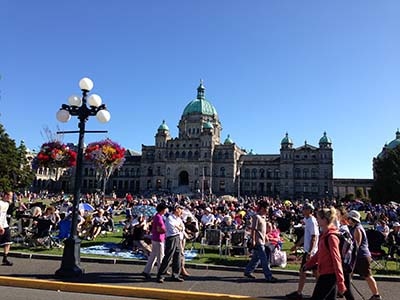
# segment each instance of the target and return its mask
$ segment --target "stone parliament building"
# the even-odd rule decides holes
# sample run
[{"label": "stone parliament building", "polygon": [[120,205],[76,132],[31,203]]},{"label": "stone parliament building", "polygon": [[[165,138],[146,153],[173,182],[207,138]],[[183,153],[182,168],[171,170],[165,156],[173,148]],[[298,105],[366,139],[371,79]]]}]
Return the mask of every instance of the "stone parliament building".
[{"label": "stone parliament building", "polygon": [[[150,191],[166,191],[178,193],[204,193],[240,195],[261,195],[285,198],[317,198],[333,196],[333,156],[332,142],[325,132],[319,141],[319,148],[305,142],[301,147],[295,147],[288,133],[282,138],[279,154],[255,154],[240,148],[228,135],[222,143],[221,136],[221,123],[216,109],[205,97],[205,88],[202,82],[197,89],[197,98],[185,106],[178,125],[179,131],[178,137],[173,138],[165,121],[158,127],[154,145],[142,145],[142,154],[130,150],[126,151],[126,160],[122,168],[114,173],[108,181],[106,192],[116,191],[120,196],[126,193],[141,194]],[[86,163],[83,170],[83,178],[82,193],[99,191],[102,185],[96,178],[94,169]],[[70,193],[73,189],[73,169],[65,172],[57,178],[58,189]],[[39,177],[46,173],[40,169],[34,184],[37,190],[43,187],[44,178]]]}]

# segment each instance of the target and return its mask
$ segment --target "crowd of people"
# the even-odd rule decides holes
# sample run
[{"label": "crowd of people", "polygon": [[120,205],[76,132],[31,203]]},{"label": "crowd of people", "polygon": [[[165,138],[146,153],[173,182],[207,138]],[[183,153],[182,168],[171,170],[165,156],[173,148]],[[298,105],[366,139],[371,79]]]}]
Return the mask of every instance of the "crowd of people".
[{"label": "crowd of people", "polygon": [[[353,272],[365,278],[372,293],[371,300],[381,299],[377,285],[371,273],[371,264],[372,256],[365,227],[370,227],[388,248],[387,259],[400,257],[400,226],[399,222],[400,206],[395,203],[387,205],[375,205],[356,202],[340,203],[334,199],[284,201],[267,197],[245,197],[241,198],[209,196],[204,199],[191,199],[187,196],[171,194],[147,197],[135,197],[129,194],[122,199],[106,199],[96,194],[87,194],[80,200],[90,206],[85,206],[79,211],[78,222],[78,231],[81,238],[95,241],[102,232],[115,230],[114,218],[115,213],[126,214],[123,232],[126,247],[142,251],[148,260],[142,274],[146,280],[151,279],[152,269],[157,261],[157,281],[162,283],[169,272],[173,281],[183,281],[185,276],[190,276],[184,265],[184,251],[186,242],[201,241],[208,229],[218,229],[221,233],[221,239],[229,239],[232,233],[238,230],[246,231],[246,246],[250,250],[251,258],[244,272],[244,276],[255,279],[254,270],[261,264],[266,282],[274,283],[278,280],[272,276],[270,265],[273,249],[280,249],[283,241],[281,234],[285,235],[294,242],[291,252],[296,252],[301,247],[303,255],[301,262],[298,290],[285,296],[290,299],[301,299],[307,275],[310,270],[318,278],[312,299],[335,299],[337,294],[342,295],[347,299],[354,299],[351,288],[350,279]],[[61,231],[61,223],[70,221],[72,205],[71,200],[63,194],[53,196],[52,205],[45,207],[38,206],[38,199],[31,195],[24,202],[21,195],[10,192],[2,195],[0,203],[0,243],[4,248],[3,265],[12,265],[8,258],[12,238],[9,227],[11,215],[21,223],[26,222],[39,230],[38,238],[48,235],[51,228],[57,228]],[[337,233],[347,231],[354,241],[357,252],[354,268],[349,270],[342,265],[341,242]],[[139,206],[155,208],[155,214],[148,215],[134,211]],[[360,210],[365,211],[365,225],[361,224]],[[45,227],[43,220],[48,220]],[[168,270],[172,263],[172,271]]]}]

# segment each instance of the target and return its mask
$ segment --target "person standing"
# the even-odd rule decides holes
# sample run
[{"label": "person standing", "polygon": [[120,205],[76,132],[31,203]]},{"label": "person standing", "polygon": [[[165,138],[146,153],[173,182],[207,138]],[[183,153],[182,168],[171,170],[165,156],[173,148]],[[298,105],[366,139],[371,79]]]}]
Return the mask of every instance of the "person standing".
[{"label": "person standing", "polygon": [[317,212],[317,221],[322,231],[317,253],[313,256],[310,259],[303,267],[304,270],[311,269],[317,265],[319,275],[312,295],[311,300],[318,300],[322,299],[329,300],[336,300],[337,291],[342,295],[345,293],[346,289],[339,246],[338,229],[334,224],[336,217],[336,210],[333,208],[324,208]]},{"label": "person standing", "polygon": [[151,277],[150,273],[155,263],[156,258],[157,262],[158,272],[160,269],[161,263],[164,257],[165,243],[165,239],[166,227],[164,222],[163,217],[167,211],[167,206],[163,203],[159,203],[156,208],[157,214],[153,217],[152,226],[152,236],[151,240],[152,244],[152,249],[146,265],[142,274],[146,279],[150,279]]},{"label": "person standing", "polygon": [[270,269],[270,253],[269,248],[266,248],[266,244],[267,226],[266,222],[267,208],[268,204],[264,201],[260,201],[258,205],[259,210],[257,214],[253,216],[252,220],[251,229],[251,234],[253,250],[252,258],[247,265],[243,276],[254,279],[256,277],[252,274],[259,264],[261,263],[266,281],[273,283],[277,282],[277,278],[273,277]]},{"label": "person standing", "polygon": [[371,264],[370,266],[372,260],[368,245],[368,241],[365,230],[361,224],[360,220],[361,216],[358,211],[353,210],[348,213],[348,218],[350,227],[350,231],[357,245],[358,249],[357,258],[354,270],[354,273],[358,274],[367,281],[367,283],[373,295],[368,300],[380,300],[383,298],[379,295],[379,291],[375,280],[372,275],[371,268]]},{"label": "person standing", "polygon": [[0,200],[0,246],[4,246],[4,253],[2,263],[2,265],[7,266],[12,266],[13,264],[12,262],[8,260],[8,254],[12,243],[11,240],[11,235],[9,226],[7,220],[7,212],[9,208],[13,196],[13,192],[7,191],[4,195],[2,200]]},{"label": "person standing", "polygon": [[163,259],[159,270],[157,274],[157,282],[162,283],[164,282],[164,278],[172,259],[172,275],[171,279],[174,281],[183,282],[184,280],[180,275],[181,269],[181,265],[182,245],[180,237],[185,228],[182,218],[183,207],[179,205],[174,207],[173,215],[172,213],[167,217],[166,224],[166,234],[165,255]]},{"label": "person standing", "polygon": [[303,268],[307,261],[317,252],[318,248],[318,243],[319,231],[318,224],[316,218],[312,215],[314,208],[311,203],[305,203],[303,206],[303,213],[305,226],[304,233],[303,237],[291,248],[291,251],[294,251],[303,244],[304,252],[301,264],[300,271],[298,287],[298,290],[286,295],[287,299],[292,299],[299,300],[303,299],[302,293],[305,283],[307,275]]}]

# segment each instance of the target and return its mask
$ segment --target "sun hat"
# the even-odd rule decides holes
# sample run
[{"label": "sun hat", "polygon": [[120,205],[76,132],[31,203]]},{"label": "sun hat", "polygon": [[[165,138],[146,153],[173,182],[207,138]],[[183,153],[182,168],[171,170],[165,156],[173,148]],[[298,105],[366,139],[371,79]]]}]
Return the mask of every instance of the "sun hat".
[{"label": "sun hat", "polygon": [[361,216],[359,212],[355,210],[351,210],[348,214],[348,218],[353,220],[359,223],[361,222],[360,220]]}]

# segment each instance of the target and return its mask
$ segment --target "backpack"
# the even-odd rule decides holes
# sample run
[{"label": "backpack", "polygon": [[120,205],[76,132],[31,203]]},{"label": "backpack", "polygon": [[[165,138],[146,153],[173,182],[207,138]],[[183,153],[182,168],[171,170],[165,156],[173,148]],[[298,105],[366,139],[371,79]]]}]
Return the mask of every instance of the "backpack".
[{"label": "backpack", "polygon": [[[341,256],[343,272],[348,273],[353,272],[355,265],[358,251],[356,243],[352,235],[347,231],[340,231],[337,233],[332,233],[339,238],[339,251]],[[325,239],[325,245],[330,252],[330,248],[328,242],[329,235]]]}]

